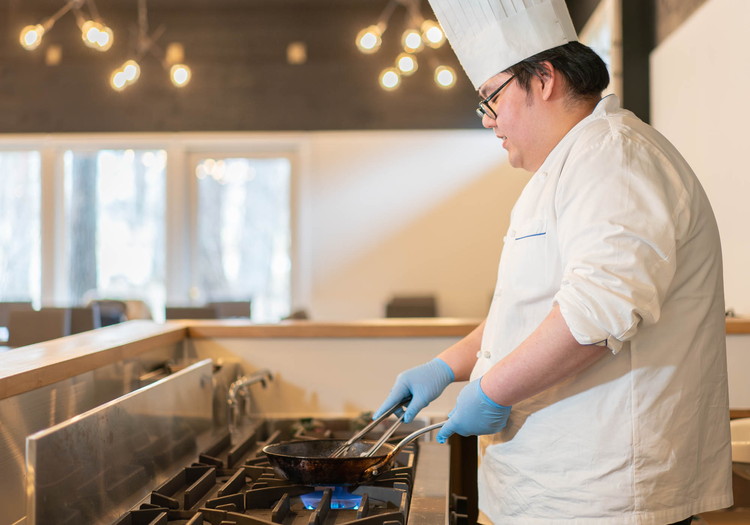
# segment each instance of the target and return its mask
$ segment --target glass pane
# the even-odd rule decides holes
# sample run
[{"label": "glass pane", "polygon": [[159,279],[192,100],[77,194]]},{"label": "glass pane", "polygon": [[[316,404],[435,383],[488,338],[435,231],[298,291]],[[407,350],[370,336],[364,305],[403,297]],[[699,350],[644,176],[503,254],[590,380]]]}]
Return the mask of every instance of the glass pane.
[{"label": "glass pane", "polygon": [[290,237],[290,192],[291,166],[288,158],[226,158],[218,160],[207,158],[199,161],[196,170],[198,182],[198,208],[197,213],[198,235],[197,293],[206,301],[251,300],[251,319],[258,321],[274,321],[288,315],[290,306]]},{"label": "glass pane", "polygon": [[41,191],[40,156],[38,152],[13,152],[1,151],[0,156],[0,247],[0,301],[33,301],[39,305],[41,285],[41,246],[40,205]]},{"label": "glass pane", "polygon": [[166,152],[162,150],[101,150],[94,152],[81,152],[67,151],[65,155],[66,237],[68,278],[67,283],[67,298],[70,303],[86,304],[90,299],[109,298],[146,301],[153,313],[163,311],[165,294],[165,178]]}]

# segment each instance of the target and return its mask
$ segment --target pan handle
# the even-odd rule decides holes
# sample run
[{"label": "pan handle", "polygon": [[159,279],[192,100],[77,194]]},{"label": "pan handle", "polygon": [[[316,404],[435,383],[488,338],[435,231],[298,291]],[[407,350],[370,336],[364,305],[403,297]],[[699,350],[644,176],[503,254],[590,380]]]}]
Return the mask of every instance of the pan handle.
[{"label": "pan handle", "polygon": [[407,445],[421,435],[441,427],[447,422],[447,420],[430,425],[420,429],[410,434],[401,440],[381,461],[370,467],[365,472],[365,477],[369,479],[378,475],[380,470],[385,466],[390,464],[398,453]]}]

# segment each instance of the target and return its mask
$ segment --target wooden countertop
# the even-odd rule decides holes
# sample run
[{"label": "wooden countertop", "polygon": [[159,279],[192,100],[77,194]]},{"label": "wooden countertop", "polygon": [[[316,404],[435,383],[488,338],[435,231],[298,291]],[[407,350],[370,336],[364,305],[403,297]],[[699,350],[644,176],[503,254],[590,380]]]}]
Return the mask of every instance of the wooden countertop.
[{"label": "wooden countertop", "polygon": [[726,318],[726,334],[750,334],[750,318]]},{"label": "wooden countertop", "polygon": [[250,324],[242,320],[183,320],[190,338],[369,338],[408,337],[464,337],[479,324],[479,320],[444,318],[393,318],[346,322],[285,321],[277,324]]},{"label": "wooden countertop", "polygon": [[187,337],[187,331],[181,323],[158,324],[148,321],[130,321],[125,323],[110,326],[87,332],[6,351],[0,354],[0,400],[8,397],[49,385],[58,381],[102,367],[162,346],[180,342]]},{"label": "wooden countertop", "polygon": [[[413,318],[409,319],[379,319],[370,321],[342,322],[289,321],[276,324],[253,324],[240,320],[192,320],[172,321],[162,324],[146,321],[132,321],[0,353],[0,399],[26,392],[166,345],[178,343],[188,338],[373,338],[426,337],[462,337],[478,326],[479,320],[440,318]],[[750,334],[750,318],[732,318],[727,320],[727,334]]]}]

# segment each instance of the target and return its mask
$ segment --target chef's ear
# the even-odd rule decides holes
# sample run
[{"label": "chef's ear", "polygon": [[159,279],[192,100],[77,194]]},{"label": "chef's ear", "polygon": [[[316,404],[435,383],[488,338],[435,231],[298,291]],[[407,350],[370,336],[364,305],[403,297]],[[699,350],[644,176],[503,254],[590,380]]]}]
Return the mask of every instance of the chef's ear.
[{"label": "chef's ear", "polygon": [[551,96],[556,82],[559,82],[559,76],[557,72],[549,61],[544,61],[539,64],[537,72],[537,77],[540,82],[542,98],[547,101]]}]

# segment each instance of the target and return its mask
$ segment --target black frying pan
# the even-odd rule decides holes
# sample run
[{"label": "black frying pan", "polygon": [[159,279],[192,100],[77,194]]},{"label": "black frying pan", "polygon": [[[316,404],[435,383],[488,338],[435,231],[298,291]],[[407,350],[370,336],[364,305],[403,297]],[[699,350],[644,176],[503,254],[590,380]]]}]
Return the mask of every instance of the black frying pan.
[{"label": "black frying pan", "polygon": [[266,446],[263,450],[275,471],[284,478],[299,484],[312,485],[357,484],[366,482],[391,468],[398,452],[406,445],[421,435],[442,426],[446,422],[441,422],[423,428],[407,436],[395,446],[384,443],[371,457],[359,457],[363,453],[368,451],[375,441],[357,441],[350,446],[345,456],[338,457],[329,456],[347,441],[328,439],[284,442]]}]

